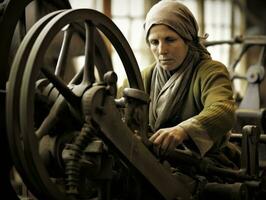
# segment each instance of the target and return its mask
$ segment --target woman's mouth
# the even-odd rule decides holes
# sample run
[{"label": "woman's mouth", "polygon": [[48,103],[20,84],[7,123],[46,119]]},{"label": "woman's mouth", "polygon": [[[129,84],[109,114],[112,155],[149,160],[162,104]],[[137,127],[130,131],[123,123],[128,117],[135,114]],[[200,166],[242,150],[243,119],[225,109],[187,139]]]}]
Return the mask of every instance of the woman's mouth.
[{"label": "woman's mouth", "polygon": [[161,59],[160,62],[162,64],[168,64],[173,62],[173,60],[171,59]]}]

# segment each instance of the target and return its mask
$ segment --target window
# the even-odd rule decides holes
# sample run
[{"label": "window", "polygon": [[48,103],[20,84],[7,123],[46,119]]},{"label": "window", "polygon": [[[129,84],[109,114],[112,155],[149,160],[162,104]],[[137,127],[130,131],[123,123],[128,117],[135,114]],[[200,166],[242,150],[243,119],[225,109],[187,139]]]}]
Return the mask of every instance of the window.
[{"label": "window", "polygon": [[[145,43],[143,26],[145,15],[145,0],[126,0],[128,1],[120,0],[111,0],[111,7],[112,19],[124,35],[131,47],[135,56],[137,61],[140,68],[141,69],[149,64],[150,64],[150,59],[146,59],[150,57],[150,53]],[[112,57],[115,70],[119,77],[118,84],[125,78],[125,73],[123,69],[122,71],[123,66],[116,52],[113,52]]]}]

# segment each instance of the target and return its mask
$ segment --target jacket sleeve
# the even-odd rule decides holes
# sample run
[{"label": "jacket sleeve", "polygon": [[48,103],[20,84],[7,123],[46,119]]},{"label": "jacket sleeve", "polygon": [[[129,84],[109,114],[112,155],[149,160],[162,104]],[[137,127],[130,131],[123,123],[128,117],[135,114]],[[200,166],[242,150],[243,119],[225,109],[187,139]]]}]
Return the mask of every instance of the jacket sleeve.
[{"label": "jacket sleeve", "polygon": [[202,66],[198,71],[195,80],[195,84],[193,84],[193,93],[194,97],[197,102],[197,104],[201,104],[203,107],[202,111],[197,115],[193,117],[186,120],[179,124],[188,134],[198,148],[202,156],[209,150],[213,147],[219,147],[225,140],[228,136],[228,132],[232,127],[234,123],[235,101],[234,103],[231,82],[228,71],[224,65],[215,61],[210,62],[212,63]]}]

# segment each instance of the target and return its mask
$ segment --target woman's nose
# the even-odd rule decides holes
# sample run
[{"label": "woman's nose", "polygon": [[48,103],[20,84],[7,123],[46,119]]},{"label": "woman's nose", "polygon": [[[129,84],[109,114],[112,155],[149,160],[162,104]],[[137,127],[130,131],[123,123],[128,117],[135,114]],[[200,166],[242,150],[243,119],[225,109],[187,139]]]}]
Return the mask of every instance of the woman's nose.
[{"label": "woman's nose", "polygon": [[161,43],[160,43],[158,47],[158,50],[159,54],[167,54],[167,48],[165,44]]}]

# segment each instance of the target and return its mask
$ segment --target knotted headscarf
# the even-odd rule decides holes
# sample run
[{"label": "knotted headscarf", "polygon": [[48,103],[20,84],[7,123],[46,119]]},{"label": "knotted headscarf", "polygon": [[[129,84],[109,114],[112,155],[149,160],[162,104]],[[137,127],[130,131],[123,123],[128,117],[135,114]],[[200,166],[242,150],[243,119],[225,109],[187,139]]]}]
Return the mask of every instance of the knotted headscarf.
[{"label": "knotted headscarf", "polygon": [[161,68],[158,62],[152,74],[150,99],[151,100],[149,114],[149,122],[151,127],[155,131],[163,127],[168,126],[172,123],[178,123],[178,110],[182,105],[182,100],[188,90],[188,86],[193,74],[194,70],[201,59],[205,59],[210,57],[209,53],[201,43],[198,34],[198,25],[193,15],[186,6],[176,1],[169,1],[163,0],[153,6],[147,14],[144,26],[146,37],[146,41],[148,41],[149,32],[152,26],[161,24],[166,25],[175,31],[185,42],[189,47],[186,57],[181,65],[177,69],[173,75]]}]

